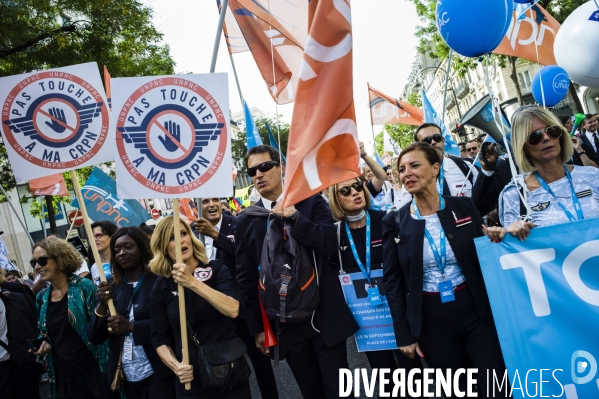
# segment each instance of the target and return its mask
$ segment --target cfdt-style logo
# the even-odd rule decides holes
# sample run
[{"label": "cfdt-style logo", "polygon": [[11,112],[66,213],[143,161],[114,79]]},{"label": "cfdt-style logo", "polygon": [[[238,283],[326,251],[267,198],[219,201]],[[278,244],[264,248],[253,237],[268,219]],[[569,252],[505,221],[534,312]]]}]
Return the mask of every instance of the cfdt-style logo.
[{"label": "cfdt-style logo", "polygon": [[12,89],[2,107],[2,125],[4,136],[11,147],[24,159],[39,166],[52,169],[71,169],[91,159],[102,147],[107,137],[109,124],[108,112],[98,89],[77,76],[66,72],[48,71],[29,76],[21,81]]},{"label": "cfdt-style logo", "polygon": [[171,193],[183,193],[196,189],[209,180],[222,163],[228,139],[225,116],[216,100],[201,86],[191,81],[176,77],[166,77],[154,80],[141,86],[127,100],[117,116],[117,150],[128,172],[140,183],[156,191]]},{"label": "cfdt-style logo", "polygon": [[586,351],[582,350],[577,350],[572,354],[571,361],[571,375],[572,379],[575,384],[585,384],[591,381],[595,376],[597,372],[597,362],[593,355]]}]

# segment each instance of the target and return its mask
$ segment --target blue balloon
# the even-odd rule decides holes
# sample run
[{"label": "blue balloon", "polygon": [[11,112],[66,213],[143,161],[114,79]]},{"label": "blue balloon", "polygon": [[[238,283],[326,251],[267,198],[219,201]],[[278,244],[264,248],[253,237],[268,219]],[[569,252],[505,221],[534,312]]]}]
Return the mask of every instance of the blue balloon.
[{"label": "blue balloon", "polygon": [[515,3],[526,4],[532,3],[532,0],[514,0]]},{"label": "blue balloon", "polygon": [[438,0],[436,11],[436,19],[437,27],[444,41],[456,52],[467,57],[477,57],[489,53],[499,45],[507,31],[514,7],[513,0]]},{"label": "blue balloon", "polygon": [[542,106],[553,107],[565,98],[569,88],[570,80],[569,76],[565,70],[558,66],[546,66],[539,70],[532,80],[532,93],[535,100]]}]

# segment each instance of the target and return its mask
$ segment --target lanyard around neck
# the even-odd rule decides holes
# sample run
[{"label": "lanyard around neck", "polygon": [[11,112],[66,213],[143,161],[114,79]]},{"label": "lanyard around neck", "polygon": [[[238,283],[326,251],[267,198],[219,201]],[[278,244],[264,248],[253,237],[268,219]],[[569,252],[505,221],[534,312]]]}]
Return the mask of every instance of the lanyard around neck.
[{"label": "lanyard around neck", "polygon": [[370,245],[371,241],[371,234],[370,217],[368,212],[366,212],[366,266],[364,266],[360,259],[349,227],[347,222],[345,222],[345,227],[349,243],[352,250],[353,255],[362,273],[367,280],[370,285],[371,281],[370,279],[371,265],[371,249]]},{"label": "lanyard around neck", "polygon": [[[127,308],[127,315],[129,314],[132,304],[134,298],[139,291],[141,287],[143,281],[146,275],[144,274],[143,273],[138,281],[136,286],[135,286],[131,297]],[[127,279],[124,276],[122,277],[125,283],[128,283]]]},{"label": "lanyard around neck", "polygon": [[[427,240],[435,258],[437,264],[442,274],[444,279],[445,279],[444,271],[446,263],[446,238],[442,224],[440,227],[440,235],[439,239],[440,243],[440,251],[438,250],[436,245],[432,236],[425,226],[425,236]],[[412,199],[412,205],[416,216],[418,220],[422,220],[421,215],[414,199]],[[445,202],[443,196],[440,195],[440,208],[442,211],[445,207]]]},{"label": "lanyard around neck", "polygon": [[565,172],[570,184],[573,205],[577,215],[576,219],[572,214],[566,207],[558,198],[543,178],[539,174],[538,172],[534,172],[535,176],[541,185],[553,198],[561,208],[564,212],[570,221],[583,220],[584,216],[580,203],[575,191],[571,175],[567,167],[564,165]]},{"label": "lanyard around neck", "polygon": [[439,176],[439,183],[437,187],[437,190],[440,196],[441,195],[443,194],[444,178],[444,171],[443,167],[444,159],[441,163],[440,167]]}]

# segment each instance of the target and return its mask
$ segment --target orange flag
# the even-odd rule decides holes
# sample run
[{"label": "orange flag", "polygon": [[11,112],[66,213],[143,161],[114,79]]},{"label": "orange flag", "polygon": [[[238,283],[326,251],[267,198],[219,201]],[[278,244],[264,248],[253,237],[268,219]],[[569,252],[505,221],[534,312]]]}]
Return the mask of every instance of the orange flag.
[{"label": "orange flag", "polygon": [[360,156],[353,97],[352,40],[351,11],[349,3],[343,0],[310,0],[309,5],[309,33],[305,49],[288,141],[287,166],[285,171],[284,206],[295,204],[325,188],[333,184],[358,176]]},{"label": "orange flag", "polygon": [[182,198],[179,202],[179,209],[180,215],[189,225],[193,222],[198,219],[198,210],[196,205],[193,199],[189,198]]},{"label": "orange flag", "polygon": [[270,25],[250,12],[236,0],[229,0],[229,7],[225,16],[225,24],[223,28],[230,54],[250,50],[272,97],[279,104],[286,104],[294,101],[303,52],[301,48],[286,36]]},{"label": "orange flag", "polygon": [[[555,37],[561,26],[544,8],[537,4],[525,13],[523,18],[517,21],[516,19],[522,12],[524,8],[520,6],[513,12],[510,24],[505,36],[502,41],[492,53],[514,56],[542,64],[543,65],[557,65],[553,51]],[[535,42],[538,49],[538,60],[535,46]]]},{"label": "orange flag", "polygon": [[424,122],[424,115],[421,109],[405,102],[395,99],[380,92],[368,85],[370,106],[371,120],[372,125],[397,124],[420,125]]},{"label": "orange flag", "polygon": [[37,196],[45,195],[66,196],[70,195],[67,189],[66,184],[61,173],[58,173],[40,178],[29,180],[29,190],[32,195]]},{"label": "orange flag", "polygon": [[111,77],[106,66],[104,64],[104,71],[105,89],[109,108],[111,111],[111,87],[110,83]]}]

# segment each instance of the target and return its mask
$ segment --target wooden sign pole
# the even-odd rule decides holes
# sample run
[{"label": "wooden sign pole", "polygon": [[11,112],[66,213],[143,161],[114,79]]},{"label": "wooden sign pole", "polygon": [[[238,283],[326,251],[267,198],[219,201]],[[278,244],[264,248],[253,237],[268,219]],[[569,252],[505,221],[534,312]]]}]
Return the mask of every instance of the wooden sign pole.
[{"label": "wooden sign pole", "polygon": [[[70,173],[73,185],[79,204],[79,208],[83,215],[85,228],[93,255],[96,261],[96,264],[101,281],[107,281],[105,276],[100,257],[94,238],[93,233],[82,194],[75,170],[71,170]],[[117,314],[113,301],[110,298],[108,302],[109,311],[112,316],[116,316]]]},{"label": "wooden sign pole", "polygon": [[[182,363],[185,365],[189,365],[189,358],[188,341],[187,326],[184,287],[178,284],[179,311],[182,348]],[[173,221],[176,255],[176,263],[183,263],[181,249],[181,236],[180,232],[181,228],[180,223],[179,200],[174,198],[173,203],[174,212]],[[185,390],[191,390],[191,383],[185,383]]]}]

